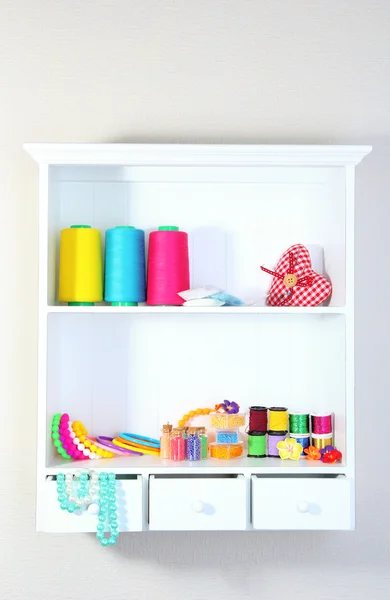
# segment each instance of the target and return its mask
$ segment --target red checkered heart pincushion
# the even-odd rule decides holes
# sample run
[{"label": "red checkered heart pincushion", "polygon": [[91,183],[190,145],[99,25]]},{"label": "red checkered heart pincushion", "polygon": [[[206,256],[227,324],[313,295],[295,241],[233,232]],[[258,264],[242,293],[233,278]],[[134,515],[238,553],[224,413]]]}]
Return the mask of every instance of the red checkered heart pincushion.
[{"label": "red checkered heart pincushion", "polygon": [[332,289],[332,284],[321,275],[312,270],[311,260],[309,252],[306,247],[300,244],[295,244],[285,251],[278,263],[275,271],[271,271],[264,267],[260,268],[274,277],[267,299],[268,306],[316,306],[322,303],[330,296]]}]

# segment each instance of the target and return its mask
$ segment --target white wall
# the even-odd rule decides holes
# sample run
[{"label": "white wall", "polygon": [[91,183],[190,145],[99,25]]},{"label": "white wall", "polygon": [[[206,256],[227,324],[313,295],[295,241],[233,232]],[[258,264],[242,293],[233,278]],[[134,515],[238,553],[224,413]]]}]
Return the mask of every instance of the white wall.
[{"label": "white wall", "polygon": [[[285,597],[295,600],[305,597],[320,600],[388,600],[390,580],[388,423],[390,416],[388,393],[389,268],[387,264],[390,215],[388,192],[390,188],[390,2],[384,0],[0,0],[0,79],[1,321],[2,472],[1,476],[0,598],[67,600],[71,598],[150,599],[155,597],[187,600]],[[37,170],[21,148],[24,141],[152,141],[276,142],[373,142],[374,151],[359,168],[357,182],[357,374],[356,381],[358,490],[356,533],[158,534],[122,535],[116,549],[100,548],[93,536],[37,535],[34,530],[35,456],[37,237]]]}]

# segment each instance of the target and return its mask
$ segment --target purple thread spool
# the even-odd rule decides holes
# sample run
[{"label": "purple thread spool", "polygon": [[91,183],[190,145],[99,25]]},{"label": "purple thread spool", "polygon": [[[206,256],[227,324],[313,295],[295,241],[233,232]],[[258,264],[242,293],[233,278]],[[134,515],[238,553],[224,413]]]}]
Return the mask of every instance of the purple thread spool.
[{"label": "purple thread spool", "polygon": [[268,434],[267,452],[267,456],[272,457],[279,457],[279,452],[276,446],[280,441],[284,441],[287,436],[287,431],[269,431]]}]

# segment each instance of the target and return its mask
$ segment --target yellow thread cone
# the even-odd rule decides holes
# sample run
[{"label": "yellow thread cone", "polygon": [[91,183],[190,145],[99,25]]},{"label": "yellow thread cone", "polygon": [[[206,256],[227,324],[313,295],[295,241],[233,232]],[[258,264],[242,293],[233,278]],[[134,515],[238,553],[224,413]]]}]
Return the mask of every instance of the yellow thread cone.
[{"label": "yellow thread cone", "polygon": [[61,302],[100,302],[103,298],[103,281],[101,239],[100,231],[86,226],[75,226],[61,231],[60,238],[59,296]]}]

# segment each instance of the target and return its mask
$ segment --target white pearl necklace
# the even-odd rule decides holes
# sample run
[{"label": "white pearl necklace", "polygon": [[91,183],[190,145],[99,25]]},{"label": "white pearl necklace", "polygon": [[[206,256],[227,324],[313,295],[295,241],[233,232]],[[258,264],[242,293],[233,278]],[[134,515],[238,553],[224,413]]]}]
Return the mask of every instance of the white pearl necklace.
[{"label": "white pearl necklace", "polygon": [[[88,493],[83,497],[79,497],[74,495],[73,490],[73,475],[70,473],[66,473],[65,478],[65,487],[69,502],[75,504],[79,508],[85,507],[91,505],[92,503],[96,503],[99,493],[99,488],[98,475],[96,471],[88,472],[90,478],[88,483],[86,484],[88,487]],[[80,479],[81,471],[76,471],[74,476],[76,481]]]}]

